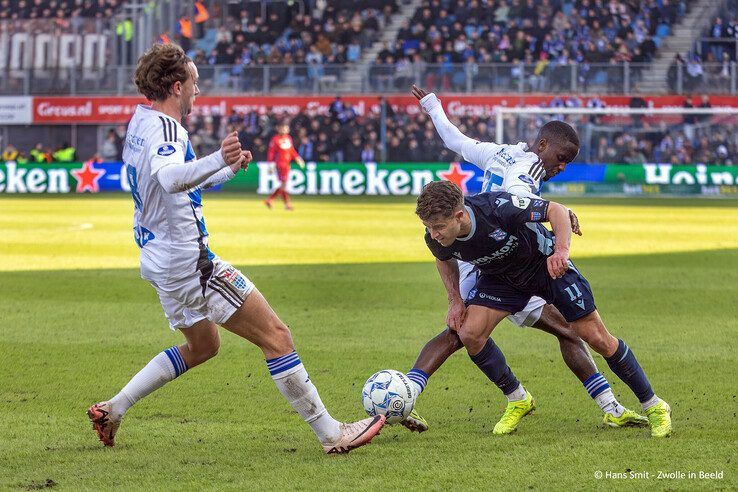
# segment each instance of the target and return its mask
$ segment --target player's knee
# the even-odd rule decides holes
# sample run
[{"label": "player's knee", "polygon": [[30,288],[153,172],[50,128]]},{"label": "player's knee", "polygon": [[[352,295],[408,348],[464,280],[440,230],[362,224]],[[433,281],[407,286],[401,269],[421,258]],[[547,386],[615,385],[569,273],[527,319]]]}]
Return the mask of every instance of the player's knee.
[{"label": "player's knee", "polygon": [[220,338],[218,337],[212,341],[205,347],[204,354],[208,359],[215,357],[219,353],[220,345]]},{"label": "player's knee", "polygon": [[611,355],[617,348],[617,340],[605,331],[603,332],[598,332],[588,335],[586,341],[597,353],[606,357]]},{"label": "player's knee", "polygon": [[564,325],[556,325],[554,334],[556,335],[560,342],[581,343],[581,339],[574,329],[568,324]]},{"label": "player's knee", "polygon": [[443,333],[443,339],[446,344],[447,351],[452,353],[460,349],[464,346],[458,334],[454,331],[447,328]]},{"label": "player's knee", "polygon": [[290,330],[280,319],[275,319],[269,331],[270,335],[269,340],[269,349],[282,353],[287,353],[294,349],[294,345],[292,339]]},{"label": "player's knee", "polygon": [[458,332],[458,336],[465,347],[470,354],[474,354],[479,352],[483,348],[487,338],[476,332],[471,330],[465,329],[463,326]]}]

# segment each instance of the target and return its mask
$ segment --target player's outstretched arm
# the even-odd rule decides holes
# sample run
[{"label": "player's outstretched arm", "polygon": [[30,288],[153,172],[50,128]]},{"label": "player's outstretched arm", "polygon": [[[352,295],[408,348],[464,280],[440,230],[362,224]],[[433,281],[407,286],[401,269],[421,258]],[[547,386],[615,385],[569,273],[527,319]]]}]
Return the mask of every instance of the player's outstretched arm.
[{"label": "player's outstretched arm", "polygon": [[549,202],[547,215],[547,219],[551,224],[554,233],[556,237],[555,245],[553,254],[547,258],[547,265],[548,271],[552,278],[559,278],[563,276],[569,268],[568,263],[572,229],[572,225],[569,213],[569,209],[555,202]]},{"label": "player's outstretched arm", "polygon": [[163,188],[169,193],[183,192],[199,186],[213,175],[227,166],[241,166],[247,158],[243,155],[237,133],[233,132],[224,139],[220,150],[203,158],[182,164],[177,162],[166,163],[156,173],[156,178]]},{"label": "player's outstretched arm", "polygon": [[461,155],[463,145],[467,143],[475,143],[476,141],[463,134],[454,124],[449,121],[444,111],[440,101],[434,93],[429,93],[413,84],[411,92],[419,101],[421,105],[431,118],[438,133],[447,148]]},{"label": "player's outstretched arm", "polygon": [[448,295],[449,307],[448,313],[446,321],[448,327],[454,330],[459,330],[466,316],[466,308],[460,294],[459,285],[459,273],[457,261],[453,259],[449,260],[442,260],[436,259],[436,263],[440,276]]}]

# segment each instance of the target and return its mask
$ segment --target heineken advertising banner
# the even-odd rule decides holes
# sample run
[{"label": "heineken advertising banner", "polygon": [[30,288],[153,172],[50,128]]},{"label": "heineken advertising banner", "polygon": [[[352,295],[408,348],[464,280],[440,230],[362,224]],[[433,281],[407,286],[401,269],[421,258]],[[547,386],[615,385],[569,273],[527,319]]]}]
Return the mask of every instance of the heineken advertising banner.
[{"label": "heineken advertising banner", "polygon": [[[614,195],[738,195],[738,167],[696,165],[692,166],[678,166],[667,164],[621,165],[595,164],[570,164],[564,173],[545,183],[542,192],[546,194],[567,195],[609,194]],[[309,162],[304,170],[293,166],[288,183],[288,192],[298,195],[365,195],[369,196],[418,195],[427,182],[443,179],[456,182],[466,194],[480,193],[484,174],[479,168],[467,162],[437,163],[319,163]],[[129,192],[129,188],[123,163],[117,162],[91,162],[63,164],[18,164],[11,161],[0,165],[0,193],[7,194]],[[227,191],[270,193],[278,183],[277,176],[271,163],[257,162],[252,164],[246,173],[242,172],[219,188]]]},{"label": "heineken advertising banner", "polygon": [[113,191],[130,191],[126,179],[125,169],[123,163],[98,163],[89,162],[81,163],[19,164],[15,162],[9,161],[0,165],[0,193],[9,194],[68,193],[78,193],[89,192],[93,193]]},{"label": "heineken advertising banner", "polygon": [[[418,195],[425,184],[432,181],[444,179],[456,182],[467,193],[480,193],[483,176],[482,170],[471,164],[455,162],[449,163],[389,163],[385,164],[377,163],[356,164],[340,163],[310,163],[302,170],[293,166],[288,183],[288,193],[299,195],[365,195],[376,196],[399,195]],[[222,190],[255,190],[260,194],[268,194],[278,185],[278,178],[271,164],[263,162],[253,164],[248,173],[240,173],[233,179],[222,186]]]}]

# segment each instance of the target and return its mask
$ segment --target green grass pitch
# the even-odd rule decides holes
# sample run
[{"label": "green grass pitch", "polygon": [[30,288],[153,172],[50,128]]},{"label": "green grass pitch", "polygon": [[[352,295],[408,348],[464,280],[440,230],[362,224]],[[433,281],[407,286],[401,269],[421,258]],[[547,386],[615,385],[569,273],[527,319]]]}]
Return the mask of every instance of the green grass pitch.
[{"label": "green grass pitch", "polygon": [[[431,430],[421,435],[389,426],[368,446],[344,456],[325,457],[309,429],[281,398],[270,379],[259,350],[225,331],[219,356],[135,405],[124,420],[114,449],[106,449],[98,442],[84,413],[89,404],[110,397],[159,351],[183,339],[169,330],[153,289],[138,276],[137,250],[132,237],[130,196],[65,198],[0,198],[0,487],[19,490],[53,486],[65,490],[89,489],[392,490],[587,489],[736,489],[738,320],[738,202],[728,200],[564,199],[579,215],[585,237],[573,239],[572,257],[592,284],[600,311],[611,332],[629,341],[656,389],[672,405],[675,433],[667,440],[651,440],[646,429],[611,429],[600,426],[601,412],[561,360],[554,337],[504,323],[493,333],[513,369],[539,402],[538,411],[524,420],[515,436],[493,436],[490,431],[504,408],[504,397],[460,351],[431,379],[416,408],[430,421]],[[409,369],[422,345],[442,328],[446,308],[445,295],[413,211],[413,199],[296,199],[296,212],[267,211],[255,196],[212,194],[204,198],[212,249],[251,277],[292,330],[300,354],[332,415],[343,420],[363,417],[359,391],[365,379],[379,368]],[[635,398],[597,356],[597,363],[624,404],[638,410]],[[721,479],[699,479],[699,473],[722,472]]]}]

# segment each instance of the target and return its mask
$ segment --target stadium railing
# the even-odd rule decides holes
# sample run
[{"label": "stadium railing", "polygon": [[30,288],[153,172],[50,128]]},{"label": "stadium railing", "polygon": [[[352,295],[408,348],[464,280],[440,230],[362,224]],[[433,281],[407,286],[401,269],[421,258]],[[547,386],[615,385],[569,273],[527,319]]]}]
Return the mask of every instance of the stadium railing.
[{"label": "stadium railing", "polygon": [[697,49],[702,60],[706,59],[708,53],[712,53],[715,58],[715,61],[720,61],[723,52],[728,53],[732,61],[738,60],[738,38],[718,38],[704,37],[697,40]]},{"label": "stadium railing", "polygon": [[[549,65],[537,72],[535,64],[517,63],[477,64],[417,64],[400,73],[393,65],[372,65],[367,68],[358,84],[341,84],[348,74],[357,70],[354,65],[302,64],[278,65],[199,65],[202,90],[219,94],[325,94],[370,92],[405,93],[413,82],[438,91],[464,93],[542,93],[627,94],[640,93],[640,81],[650,63],[622,63]],[[101,68],[34,68],[24,69],[0,68],[0,95],[92,95],[96,94],[115,95],[134,94],[133,66],[106,66]],[[738,94],[738,68],[734,60],[725,66],[721,63],[703,63],[701,76],[691,77],[684,66],[663,82],[670,92],[678,94],[701,92],[716,94]]]}]

